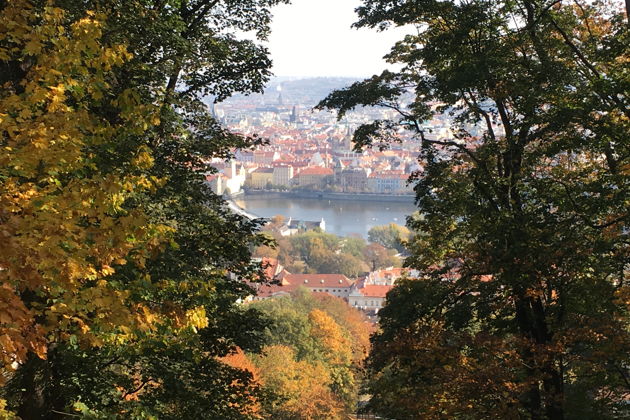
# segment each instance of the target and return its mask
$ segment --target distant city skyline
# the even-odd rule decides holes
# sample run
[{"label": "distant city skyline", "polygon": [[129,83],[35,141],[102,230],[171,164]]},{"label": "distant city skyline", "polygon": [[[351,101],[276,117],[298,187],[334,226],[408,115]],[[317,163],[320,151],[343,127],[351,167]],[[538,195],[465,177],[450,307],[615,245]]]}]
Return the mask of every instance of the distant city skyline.
[{"label": "distant city skyline", "polygon": [[350,27],[358,19],[354,9],[361,4],[361,0],[292,0],[292,4],[276,6],[273,10],[272,32],[267,45],[274,63],[272,70],[276,76],[301,77],[364,77],[379,73],[392,66],[381,58],[390,51],[391,46],[405,35],[405,29],[395,28],[382,32],[370,29],[355,29]]}]

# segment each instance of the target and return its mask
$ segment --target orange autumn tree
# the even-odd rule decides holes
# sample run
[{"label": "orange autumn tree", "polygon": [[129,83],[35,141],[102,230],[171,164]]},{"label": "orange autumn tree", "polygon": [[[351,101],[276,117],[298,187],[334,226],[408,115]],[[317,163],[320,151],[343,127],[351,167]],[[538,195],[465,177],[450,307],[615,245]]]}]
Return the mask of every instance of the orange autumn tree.
[{"label": "orange autumn tree", "polygon": [[362,313],[348,306],[346,302],[336,297],[314,295],[306,289],[297,289],[290,297],[270,299],[254,303],[254,308],[264,313],[270,320],[266,330],[266,345],[261,356],[250,356],[259,370],[263,388],[274,397],[263,403],[269,417],[285,419],[332,419],[355,412],[359,394],[359,388],[363,378],[363,360],[367,355],[370,334],[372,327]]},{"label": "orange autumn tree", "polygon": [[332,381],[331,374],[326,365],[320,362],[297,359],[295,350],[288,346],[282,345],[271,345],[264,348],[263,355],[256,357],[255,361],[259,368],[266,387],[274,393],[276,397],[267,408],[268,413],[272,418],[310,420],[322,419],[339,420],[343,418],[343,404],[331,390]]},{"label": "orange autumn tree", "polygon": [[[94,150],[106,143],[143,133],[151,125],[159,123],[154,106],[142,102],[134,91],[124,91],[118,96],[110,95],[108,89],[112,70],[131,58],[124,45],[102,43],[102,15],[90,12],[68,26],[62,9],[50,6],[36,8],[27,0],[16,0],[0,10],[0,338],[2,364],[5,370],[24,361],[29,352],[44,359],[51,343],[69,339],[99,346],[103,332],[150,328],[155,316],[146,306],[130,304],[124,288],[112,286],[108,280],[115,270],[112,266],[132,262],[141,266],[151,250],[157,248],[170,230],[164,226],[148,223],[142,209],[129,205],[135,198],[154,189],[162,180],[146,174],[153,161],[147,148],[141,145],[131,146],[116,167],[103,168]],[[107,119],[90,112],[95,105],[110,107],[115,118]]]},{"label": "orange autumn tree", "polygon": [[227,365],[242,371],[247,375],[251,376],[251,381],[242,381],[238,379],[234,380],[232,385],[241,386],[238,392],[246,394],[248,403],[238,407],[243,415],[249,418],[260,419],[264,418],[262,415],[262,408],[259,400],[256,394],[257,388],[263,384],[260,370],[244,352],[241,348],[237,348],[235,352],[223,357],[222,360]]}]

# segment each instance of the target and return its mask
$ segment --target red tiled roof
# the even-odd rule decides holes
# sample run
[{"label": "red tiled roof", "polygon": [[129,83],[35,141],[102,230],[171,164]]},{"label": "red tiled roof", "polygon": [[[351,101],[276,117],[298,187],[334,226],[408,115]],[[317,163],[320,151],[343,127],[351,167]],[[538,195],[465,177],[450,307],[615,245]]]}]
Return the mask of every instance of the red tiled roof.
[{"label": "red tiled roof", "polygon": [[328,168],[318,167],[309,167],[302,169],[299,175],[331,175],[334,173],[332,169]]},{"label": "red tiled roof", "polygon": [[366,285],[358,290],[363,296],[368,297],[378,297],[382,298],[386,296],[387,292],[392,289],[393,286],[389,285]]}]

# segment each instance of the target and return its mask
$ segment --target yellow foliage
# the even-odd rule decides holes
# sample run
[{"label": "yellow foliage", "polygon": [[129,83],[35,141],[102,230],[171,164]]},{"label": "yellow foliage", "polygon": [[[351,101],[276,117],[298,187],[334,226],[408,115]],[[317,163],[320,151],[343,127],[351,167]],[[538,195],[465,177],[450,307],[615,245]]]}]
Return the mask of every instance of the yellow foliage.
[{"label": "yellow foliage", "polygon": [[[154,162],[149,149],[139,148],[131,162],[135,173],[115,171],[105,174],[95,171],[97,163],[89,148],[121,136],[142,134],[147,126],[157,121],[157,106],[143,103],[135,91],[127,90],[117,97],[108,99],[108,72],[132,57],[123,45],[102,45],[102,15],[91,13],[69,25],[62,9],[48,6],[36,11],[28,0],[14,0],[1,10],[0,18],[0,60],[19,64],[25,73],[19,82],[8,82],[0,88],[0,136],[3,140],[0,154],[0,315],[1,362],[7,370],[16,362],[23,361],[29,351],[44,358],[49,341],[75,335],[86,344],[98,345],[101,341],[96,332],[118,331],[121,325],[136,329],[147,329],[159,319],[149,308],[130,306],[127,293],[112,286],[108,280],[115,272],[114,266],[129,261],[141,265],[155,248],[167,241],[172,228],[149,225],[141,209],[125,209],[125,203],[136,194],[154,190],[161,180],[136,174],[140,170],[150,168]],[[90,112],[92,106],[106,100],[118,109],[121,122],[116,125]],[[204,324],[200,313],[191,314],[192,325],[199,327]]]},{"label": "yellow foliage", "polygon": [[281,345],[266,346],[263,350],[264,356],[258,358],[257,363],[260,373],[262,382],[269,388],[280,394],[281,400],[272,410],[277,417],[305,420],[313,420],[326,419],[333,420],[343,418],[343,405],[331,391],[329,387],[332,381],[330,374],[326,368],[321,363],[304,361],[296,361],[294,351],[289,347]]},{"label": "yellow foliage", "polygon": [[333,363],[342,364],[348,364],[352,357],[350,340],[344,336],[340,327],[333,318],[323,311],[318,309],[314,309],[309,314],[309,319],[313,325],[311,333],[317,340],[323,344],[326,350],[326,355]]},{"label": "yellow foliage", "polygon": [[0,420],[19,420],[19,418],[13,413],[6,410],[6,400],[0,400]]},{"label": "yellow foliage", "polygon": [[187,326],[192,328],[195,330],[202,329],[208,326],[208,319],[206,315],[205,307],[200,306],[189,310],[186,313]]}]

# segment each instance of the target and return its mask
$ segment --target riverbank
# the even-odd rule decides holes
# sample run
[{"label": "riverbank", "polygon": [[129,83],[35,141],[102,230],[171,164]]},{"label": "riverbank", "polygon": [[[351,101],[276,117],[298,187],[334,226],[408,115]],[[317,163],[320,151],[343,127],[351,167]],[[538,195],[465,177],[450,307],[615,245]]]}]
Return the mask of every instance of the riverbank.
[{"label": "riverbank", "polygon": [[[364,195],[362,200],[355,195],[345,195],[345,199],[337,199],[338,195],[328,195],[320,197],[309,195],[305,198],[290,194],[273,192],[265,194],[246,194],[233,199],[233,203],[246,213],[264,218],[271,218],[277,215],[282,215],[286,220],[319,221],[324,220],[326,225],[325,231],[341,236],[348,236],[356,234],[366,238],[370,229],[375,226],[393,223],[405,225],[406,217],[418,210],[410,197],[403,197],[400,202],[383,200],[374,199],[366,200]],[[399,201],[402,197],[396,197]]]},{"label": "riverbank", "polygon": [[383,202],[414,203],[415,195],[397,195],[387,194],[365,193],[345,193],[329,192],[307,191],[279,191],[251,190],[237,197],[239,198],[255,198],[259,197],[268,199],[281,198],[303,198],[329,200],[337,200]]}]

